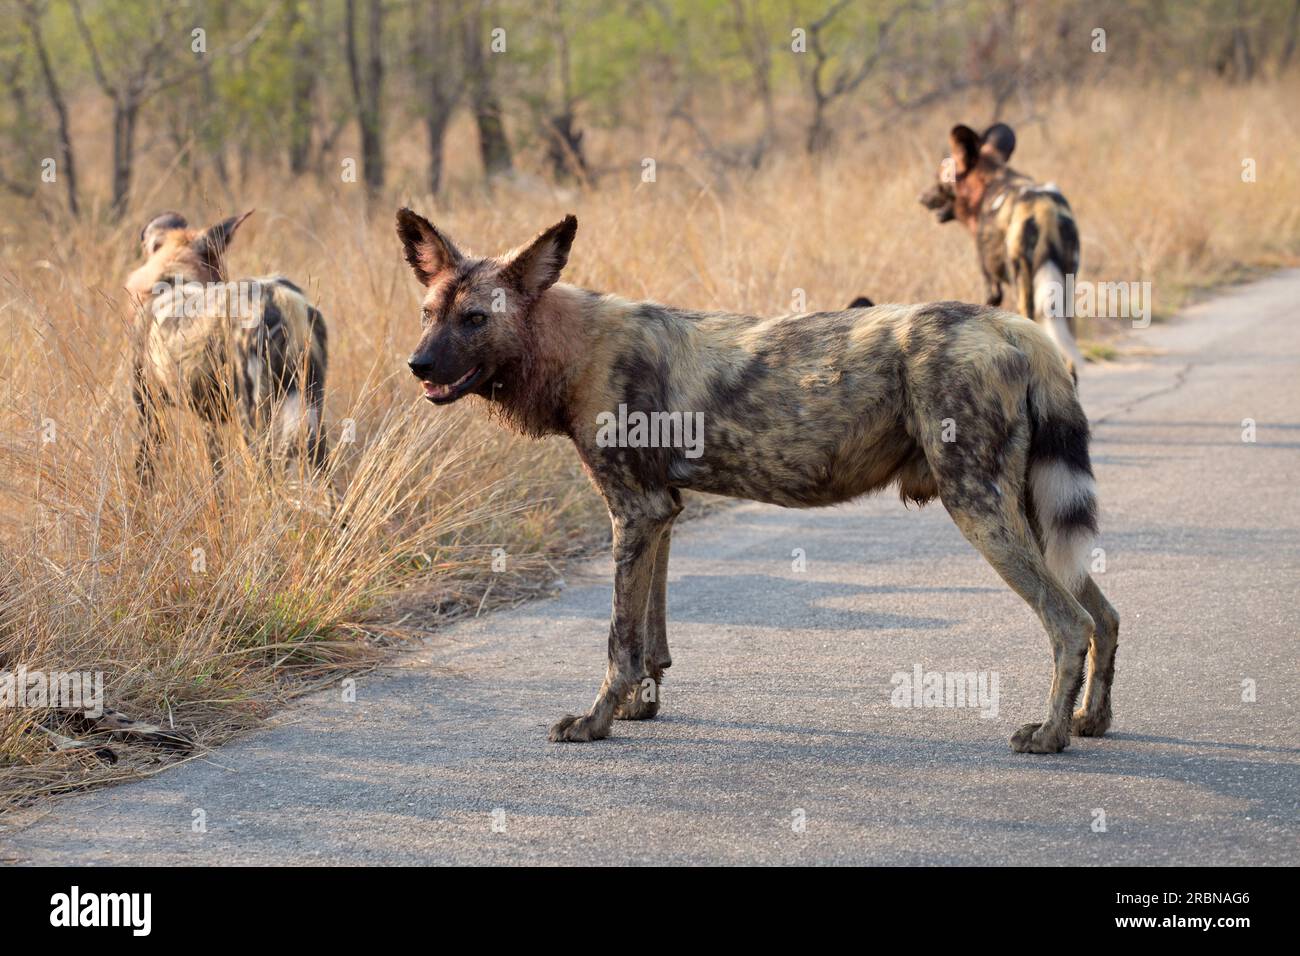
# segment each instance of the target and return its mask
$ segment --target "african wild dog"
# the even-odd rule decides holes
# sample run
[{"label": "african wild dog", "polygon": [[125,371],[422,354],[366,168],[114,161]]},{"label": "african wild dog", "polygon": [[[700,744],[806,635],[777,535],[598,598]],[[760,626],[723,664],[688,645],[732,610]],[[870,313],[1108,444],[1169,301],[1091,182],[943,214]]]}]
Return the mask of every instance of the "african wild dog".
[{"label": "african wild dog", "polygon": [[[1057,752],[1071,735],[1100,735],[1108,728],[1118,618],[1084,566],[1096,529],[1096,498],[1088,451],[1089,427],[1060,354],[1035,322],[987,307],[950,302],[758,319],[741,315],[693,312],[599,294],[558,282],[577,229],[570,215],[515,252],[489,259],[466,257],[426,219],[403,208],[396,219],[406,258],[424,287],[421,337],[408,362],[429,401],[442,406],[471,393],[484,398],[504,421],[527,435],[567,434],[610,510],[616,571],[607,674],[590,712],[562,719],[549,730],[553,741],[589,741],[607,736],[613,718],[652,718],[658,710],[658,685],[671,662],[666,633],[666,576],[671,530],[687,489],[798,507],[832,505],[896,483],[903,499],[923,503],[938,496],[966,537],[1041,617],[1056,662],[1046,722],[1022,726],[1010,740],[1016,751]],[[703,454],[690,458],[680,448],[612,447],[598,439],[598,418],[622,405],[646,415],[662,410],[704,414]],[[1089,682],[1083,707],[1072,714],[1091,646]]]},{"label": "african wild dog", "polygon": [[[305,448],[314,468],[324,465],[327,445],[321,422],[327,355],[326,325],[320,312],[309,303],[302,290],[281,275],[228,282],[224,253],[237,229],[251,212],[224,220],[203,231],[191,230],[183,216],[170,212],[155,217],[142,229],[141,242],[146,261],[127,280],[135,334],[132,381],[134,398],[145,430],[135,464],[141,480],[149,480],[161,431],[160,406],[189,404],[212,426],[230,419],[236,409],[246,437],[251,441],[267,436],[272,447],[291,454],[298,448],[299,430],[305,426]],[[209,450],[215,460],[214,432],[209,428]]]},{"label": "african wild dog", "polygon": [[1067,275],[1077,275],[1080,259],[1078,230],[1068,202],[1053,183],[1039,185],[1007,165],[1016,143],[1013,130],[1000,122],[987,129],[982,137],[965,125],[954,126],[950,134],[951,155],[941,163],[938,181],[920,197],[921,204],[934,211],[940,224],[956,219],[969,228],[975,237],[989,305],[1001,306],[1003,282],[1013,284],[1018,312],[1043,324],[1075,373],[1084,360],[1077,346],[1073,312],[1064,301]]}]

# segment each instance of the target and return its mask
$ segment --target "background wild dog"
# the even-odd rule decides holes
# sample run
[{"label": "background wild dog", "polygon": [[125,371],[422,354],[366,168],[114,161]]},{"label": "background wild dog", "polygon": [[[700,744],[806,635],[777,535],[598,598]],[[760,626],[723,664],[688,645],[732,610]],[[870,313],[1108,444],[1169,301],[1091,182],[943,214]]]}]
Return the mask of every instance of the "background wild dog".
[{"label": "background wild dog", "polygon": [[199,231],[190,229],[183,216],[170,211],[154,218],[142,229],[141,242],[146,261],[126,281],[134,316],[133,395],[145,429],[135,465],[142,480],[148,480],[161,431],[160,405],[189,404],[213,426],[237,414],[249,442],[265,436],[274,448],[292,454],[298,446],[300,428],[306,427],[306,452],[314,468],[322,468],[328,449],[322,425],[323,393],[327,360],[327,339],[324,319],[296,285],[280,275],[228,282],[224,251],[249,212]]},{"label": "background wild dog", "polygon": [[[616,577],[606,677],[588,714],[564,717],[549,730],[553,741],[589,741],[607,736],[613,718],[651,718],[658,710],[658,685],[671,662],[666,633],[666,577],[672,523],[681,510],[680,491],[691,489],[797,507],[831,505],[896,483],[903,499],[924,503],[938,496],[966,537],[1041,617],[1056,660],[1045,722],[1022,726],[1010,740],[1015,751],[1058,752],[1076,735],[1099,735],[1107,729],[1119,618],[1087,573],[1085,562],[1096,531],[1096,499],[1088,451],[1089,427],[1060,354],[1035,322],[989,308],[951,302],[758,319],[741,315],[690,312],[557,284],[578,225],[571,215],[516,252],[485,260],[464,255],[427,220],[404,208],[396,219],[406,258],[424,287],[421,337],[408,362],[431,403],[448,404],[470,393],[485,398],[508,423],[529,435],[567,434],[610,510]],[[671,447],[611,447],[599,439],[598,420],[623,405],[630,411],[702,413],[705,431],[702,455]],[[1072,714],[1087,655],[1091,663],[1084,707]]]},{"label": "background wild dog", "polygon": [[1003,303],[1002,283],[1011,283],[1015,291],[1015,310],[1042,323],[1075,372],[1084,359],[1077,348],[1072,303],[1064,303],[1065,277],[1078,273],[1080,257],[1078,230],[1067,199],[1052,184],[1038,185],[1007,165],[1016,143],[1013,130],[1000,122],[987,129],[982,137],[963,124],[953,128],[950,134],[951,156],[941,164],[937,182],[920,197],[921,204],[934,211],[940,224],[956,219],[968,227],[975,237],[980,266],[988,292],[987,304],[997,306]]}]

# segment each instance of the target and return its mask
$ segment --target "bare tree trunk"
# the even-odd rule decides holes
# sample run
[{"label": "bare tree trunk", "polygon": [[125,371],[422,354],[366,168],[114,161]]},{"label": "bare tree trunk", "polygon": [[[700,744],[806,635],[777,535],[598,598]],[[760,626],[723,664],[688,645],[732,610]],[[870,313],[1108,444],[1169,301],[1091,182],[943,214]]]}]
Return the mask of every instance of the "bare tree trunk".
[{"label": "bare tree trunk", "polygon": [[382,45],[383,39],[383,15],[382,0],[367,0],[367,50],[365,70],[363,75],[358,49],[356,23],[356,0],[347,0],[346,7],[347,28],[346,33],[347,59],[361,136],[363,175],[368,193],[373,196],[381,192],[385,178],[385,161],[383,147],[381,97],[383,77]]},{"label": "bare tree trunk", "polygon": [[429,154],[427,172],[427,181],[431,195],[437,196],[441,189],[444,169],[444,143],[446,130],[450,120],[450,113],[436,114],[430,112],[425,118],[425,123]]},{"label": "bare tree trunk", "polygon": [[1278,60],[1276,73],[1280,76],[1287,70],[1297,45],[1297,34],[1300,30],[1300,0],[1295,0],[1288,21],[1286,29],[1286,38]]},{"label": "bare tree trunk", "polygon": [[114,102],[112,188],[112,199],[111,210],[114,219],[120,218],[125,212],[130,193],[134,159],[135,133],[139,112],[139,106],[134,93],[128,91],[120,100]]},{"label": "bare tree trunk", "polygon": [[1003,119],[1006,106],[1019,91],[1022,81],[1018,31],[1019,7],[1018,0],[1006,0],[1002,25],[994,25],[994,36],[997,40],[994,54],[995,62],[989,82],[994,104],[991,118],[996,121]]},{"label": "bare tree trunk", "polygon": [[79,215],[78,192],[74,151],[70,131],[68,109],[51,62],[40,25],[40,12],[33,3],[26,3],[23,9],[26,22],[35,49],[50,102],[56,114],[61,165],[67,192],[69,210],[74,217]]},{"label": "bare tree trunk", "polygon": [[772,71],[771,42],[759,6],[751,0],[732,0],[733,23],[742,51],[745,56],[763,112],[763,129],[759,140],[752,151],[751,164],[756,168],[760,165],[765,154],[775,140],[776,132],[776,117],[774,97],[771,77]]},{"label": "bare tree trunk", "polygon": [[417,65],[417,75],[426,92],[423,104],[423,115],[429,151],[427,179],[431,193],[436,196],[441,190],[444,166],[443,157],[445,135],[463,88],[463,82],[448,19],[446,0],[426,0],[425,4],[415,6],[416,25],[412,33],[414,58]]},{"label": "bare tree trunk", "polygon": [[298,177],[307,172],[310,163],[311,145],[314,121],[312,104],[318,70],[316,66],[316,47],[312,28],[301,15],[299,0],[292,0],[289,9],[289,32],[294,36],[289,129],[288,161],[291,175]]},{"label": "bare tree trunk", "polygon": [[1247,12],[1245,0],[1236,0],[1231,42],[1232,46],[1231,52],[1234,81],[1247,83],[1253,80],[1255,69],[1255,58],[1250,45],[1250,39],[1246,28]]},{"label": "bare tree trunk", "polygon": [[226,146],[224,137],[219,129],[213,130],[218,122],[212,106],[217,102],[217,96],[213,80],[210,61],[205,59],[201,72],[201,84],[203,92],[204,104],[202,110],[203,120],[202,125],[204,145],[211,158],[218,179],[228,196],[230,195],[230,178],[226,155]]},{"label": "bare tree trunk", "polygon": [[807,153],[814,154],[825,149],[832,141],[832,131],[826,119],[828,108],[835,100],[854,92],[873,74],[887,51],[892,27],[903,15],[915,9],[913,2],[898,3],[886,17],[876,25],[874,48],[855,66],[841,65],[828,84],[826,72],[834,56],[823,47],[823,31],[848,5],[851,0],[835,0],[820,17],[810,23],[807,29],[808,50],[812,54],[813,65],[808,74],[808,83],[813,105],[813,115],[808,127],[805,145]]},{"label": "bare tree trunk", "polygon": [[589,169],[582,146],[583,132],[575,127],[576,98],[573,92],[569,36],[564,14],[564,0],[552,0],[550,11],[550,33],[555,37],[557,46],[557,71],[560,89],[560,109],[552,112],[544,120],[543,136],[547,144],[547,158],[557,181],[577,179],[586,182],[589,178]]},{"label": "bare tree trunk", "polygon": [[[95,33],[86,22],[81,0],[69,0],[76,29],[86,50],[97,85],[113,104],[112,215],[118,218],[124,213],[130,196],[137,124],[141,108],[154,96],[163,90],[187,81],[196,75],[191,62],[176,56],[176,25],[183,13],[174,6],[159,5],[149,23],[151,31],[145,42],[129,53],[117,50],[120,61],[116,70],[110,71],[101,56]],[[269,8],[244,37],[224,48],[220,55],[229,55],[248,48],[264,30],[275,8]],[[120,32],[116,39],[122,40],[128,34]]]},{"label": "bare tree trunk", "polygon": [[495,92],[483,48],[483,2],[470,4],[464,20],[464,54],[472,109],[478,130],[480,150],[485,172],[489,177],[513,170],[511,148],[505,132],[500,103]]},{"label": "bare tree trunk", "polygon": [[[0,61],[0,84],[7,92],[13,103],[15,117],[25,117],[29,115],[29,111],[26,94],[21,81],[23,70],[23,64],[20,57],[14,56]],[[36,194],[36,189],[31,184],[30,168],[27,182],[18,182],[10,179],[0,169],[0,187],[13,194],[28,199],[33,198]]]}]

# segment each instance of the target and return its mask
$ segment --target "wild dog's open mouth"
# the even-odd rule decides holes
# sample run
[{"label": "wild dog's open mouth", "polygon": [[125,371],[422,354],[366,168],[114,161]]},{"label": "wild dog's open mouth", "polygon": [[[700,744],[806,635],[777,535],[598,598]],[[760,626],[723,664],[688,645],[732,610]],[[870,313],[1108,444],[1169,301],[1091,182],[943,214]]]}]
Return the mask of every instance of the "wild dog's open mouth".
[{"label": "wild dog's open mouth", "polygon": [[441,385],[426,381],[422,381],[424,397],[435,404],[446,404],[456,400],[468,391],[476,384],[482,373],[482,366],[477,366],[472,368],[463,376],[455,382],[445,385]]}]

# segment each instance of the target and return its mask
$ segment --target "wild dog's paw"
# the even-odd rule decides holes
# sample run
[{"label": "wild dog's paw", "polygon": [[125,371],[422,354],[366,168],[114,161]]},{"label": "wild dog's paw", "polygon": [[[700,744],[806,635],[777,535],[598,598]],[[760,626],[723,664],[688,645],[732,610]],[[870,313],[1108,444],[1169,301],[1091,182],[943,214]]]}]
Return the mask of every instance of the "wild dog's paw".
[{"label": "wild dog's paw", "polygon": [[661,685],[654,677],[648,677],[642,680],[615,709],[613,718],[623,720],[646,720],[653,719],[659,713]]},{"label": "wild dog's paw", "polygon": [[548,734],[548,739],[552,742],[587,742],[602,739],[608,735],[609,729],[607,724],[602,727],[589,715],[567,715],[553,725]]},{"label": "wild dog's paw", "polygon": [[614,711],[614,718],[620,720],[647,720],[655,718],[659,711],[659,703],[657,699],[646,701],[642,699],[639,693],[633,693],[629,698],[620,703]]},{"label": "wild dog's paw", "polygon": [[1069,741],[1069,736],[1046,724],[1033,723],[1024,725],[1011,737],[1010,744],[1012,750],[1019,753],[1057,753],[1065,749]]},{"label": "wild dog's paw", "polygon": [[1091,714],[1081,708],[1073,714],[1071,732],[1074,736],[1087,737],[1099,737],[1105,734],[1111,723],[1111,714],[1108,710],[1100,714]]}]

